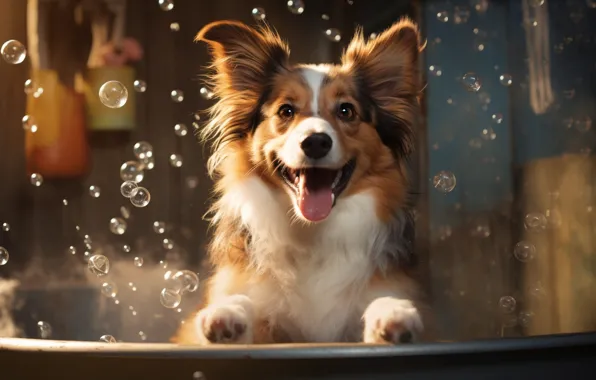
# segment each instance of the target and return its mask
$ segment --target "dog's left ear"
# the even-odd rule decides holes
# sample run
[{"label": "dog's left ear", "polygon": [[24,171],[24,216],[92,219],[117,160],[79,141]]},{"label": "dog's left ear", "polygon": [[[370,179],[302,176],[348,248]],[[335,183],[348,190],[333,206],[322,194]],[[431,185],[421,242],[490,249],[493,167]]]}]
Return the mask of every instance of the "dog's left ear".
[{"label": "dog's left ear", "polygon": [[408,155],[413,147],[413,130],[419,111],[419,97],[421,90],[421,83],[418,65],[421,47],[418,29],[410,19],[402,19],[373,39],[365,41],[361,30],[356,34],[348,46],[342,58],[342,69],[358,80],[377,111],[377,126],[384,142],[400,155]]},{"label": "dog's left ear", "polygon": [[195,40],[206,42],[210,47],[216,74],[214,78],[216,90],[223,91],[238,91],[245,92],[245,96],[258,98],[272,73],[279,71],[286,67],[289,59],[289,49],[277,34],[266,27],[256,30],[240,22],[234,21],[220,21],[208,24],[198,33]]}]

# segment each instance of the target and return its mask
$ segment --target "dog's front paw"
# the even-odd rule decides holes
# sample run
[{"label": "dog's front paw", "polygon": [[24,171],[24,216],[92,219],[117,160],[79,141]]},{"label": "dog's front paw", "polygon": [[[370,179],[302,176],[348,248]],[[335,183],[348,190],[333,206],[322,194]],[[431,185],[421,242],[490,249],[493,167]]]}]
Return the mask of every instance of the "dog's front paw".
[{"label": "dog's front paw", "polygon": [[422,321],[418,311],[411,301],[389,297],[383,297],[375,300],[368,306],[363,315],[364,325],[363,339],[364,343],[388,343],[392,344],[411,343],[423,329]]},{"label": "dog's front paw", "polygon": [[245,296],[237,295],[228,297],[224,301],[209,306],[198,313],[195,320],[195,325],[201,342],[205,344],[221,343],[226,344],[250,344],[253,340],[253,313],[251,300]]}]

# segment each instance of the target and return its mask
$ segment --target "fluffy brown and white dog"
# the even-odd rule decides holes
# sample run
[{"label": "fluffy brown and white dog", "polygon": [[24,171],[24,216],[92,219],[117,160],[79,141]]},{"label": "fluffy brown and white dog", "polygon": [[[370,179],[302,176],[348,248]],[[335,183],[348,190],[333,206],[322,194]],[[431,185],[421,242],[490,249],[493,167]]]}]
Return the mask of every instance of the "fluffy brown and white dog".
[{"label": "fluffy brown and white dog", "polygon": [[401,343],[419,339],[423,330],[417,285],[408,273],[408,247],[404,236],[407,220],[405,208],[408,192],[406,160],[413,147],[414,129],[419,112],[420,85],[418,63],[421,46],[417,26],[404,18],[372,40],[366,41],[361,32],[357,33],[344,53],[340,65],[294,65],[289,62],[289,50],[278,34],[267,27],[255,29],[234,21],[215,22],[203,27],[195,40],[207,42],[213,56],[212,86],[218,100],[211,110],[211,118],[202,135],[214,148],[207,167],[216,182],[217,200],[213,207],[214,237],[208,253],[215,272],[206,285],[205,306],[181,327],[174,341],[180,343],[241,343],[334,342]]}]

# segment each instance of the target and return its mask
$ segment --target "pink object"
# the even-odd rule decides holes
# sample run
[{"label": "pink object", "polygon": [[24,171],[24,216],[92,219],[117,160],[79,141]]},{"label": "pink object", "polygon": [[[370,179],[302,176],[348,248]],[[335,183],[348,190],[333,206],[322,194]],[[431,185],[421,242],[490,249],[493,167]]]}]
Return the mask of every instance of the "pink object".
[{"label": "pink object", "polygon": [[124,38],[118,48],[111,42],[101,46],[100,53],[104,66],[122,66],[129,62],[139,61],[143,56],[143,50],[138,41],[133,38]]}]

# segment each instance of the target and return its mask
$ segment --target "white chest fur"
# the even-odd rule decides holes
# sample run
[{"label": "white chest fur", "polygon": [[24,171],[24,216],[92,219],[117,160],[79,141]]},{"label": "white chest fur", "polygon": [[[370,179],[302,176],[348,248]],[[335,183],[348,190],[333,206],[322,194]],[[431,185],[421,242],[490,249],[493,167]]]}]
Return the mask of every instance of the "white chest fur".
[{"label": "white chest fur", "polygon": [[234,215],[250,231],[252,238],[250,252],[252,265],[267,279],[248,283],[245,293],[252,299],[257,314],[279,324],[290,334],[292,339],[323,342],[341,340],[352,335],[366,306],[363,302],[362,293],[376,267],[382,264],[382,253],[388,238],[390,228],[378,220],[375,211],[375,198],[367,192],[339,200],[328,219],[316,225],[307,226],[291,217],[291,205],[286,194],[272,190],[257,177],[251,177],[236,188],[228,192],[222,200],[221,212]]}]

